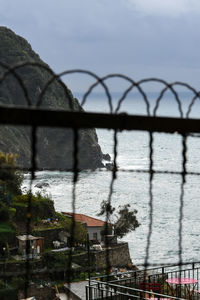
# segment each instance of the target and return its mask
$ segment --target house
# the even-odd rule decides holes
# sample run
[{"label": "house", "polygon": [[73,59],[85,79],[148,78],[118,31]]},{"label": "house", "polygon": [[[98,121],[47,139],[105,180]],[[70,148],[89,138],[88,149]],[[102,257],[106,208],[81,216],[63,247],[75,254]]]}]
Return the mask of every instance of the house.
[{"label": "house", "polygon": [[[103,231],[105,227],[106,222],[103,221],[86,215],[85,214],[81,214],[75,213],[74,215],[75,221],[78,221],[82,223],[86,228],[89,236],[89,240],[93,242],[93,244],[100,243],[104,240],[104,235]],[[108,224],[109,228],[108,227],[109,233],[111,236],[113,233],[113,231],[112,224]],[[61,212],[66,216],[72,218],[73,213],[69,212]]]},{"label": "house", "polygon": [[29,234],[30,235],[22,235],[16,236],[16,237],[18,241],[18,252],[24,256],[25,258],[26,256],[26,250],[27,240],[30,244],[30,253],[29,255],[31,258],[36,257],[41,253],[43,252],[44,246],[44,238],[42,237],[36,237]]}]

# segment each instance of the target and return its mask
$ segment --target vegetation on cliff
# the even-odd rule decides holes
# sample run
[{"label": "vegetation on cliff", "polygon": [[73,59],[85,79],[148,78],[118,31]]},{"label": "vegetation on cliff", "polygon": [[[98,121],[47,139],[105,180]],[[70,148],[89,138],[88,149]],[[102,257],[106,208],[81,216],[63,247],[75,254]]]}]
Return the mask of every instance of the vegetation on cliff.
[{"label": "vegetation on cliff", "polygon": [[[33,62],[41,64],[43,67],[28,65],[17,68],[16,72],[23,82],[32,105],[35,105],[41,92],[51,77],[51,71],[48,65],[43,62],[38,55],[32,49],[29,43],[24,39],[5,27],[0,27],[0,60],[4,65],[0,64],[0,78],[1,78],[6,71],[6,66],[10,67],[23,62]],[[49,168],[60,169],[70,169],[73,165],[73,131],[70,129],[44,128],[37,129],[37,160],[38,168],[43,169]],[[30,167],[31,150],[30,135],[30,128],[9,126],[1,126],[0,131],[0,150],[4,152],[10,152],[18,154],[18,163],[23,166]],[[96,133],[94,129],[81,129],[79,132],[79,155],[78,157],[80,169],[93,169],[102,166],[102,153],[98,142]],[[48,88],[43,98],[41,106],[52,109],[63,110],[70,110],[71,108],[76,111],[83,110],[79,104],[78,100],[74,98],[71,92],[65,85],[65,90],[59,80],[55,80]],[[15,77],[11,73],[2,80],[0,79],[0,105],[27,105],[27,101],[23,91]]]},{"label": "vegetation on cliff", "polygon": [[[55,211],[53,201],[47,196],[38,193],[35,195],[29,192],[25,194],[22,194],[21,189],[21,185],[23,177],[21,173],[16,168],[16,157],[12,154],[5,154],[0,151],[0,256],[2,248],[6,247],[10,240],[15,239],[15,236],[21,232],[26,232],[27,218],[27,210],[30,200],[31,202],[31,221],[30,225],[32,230],[36,231],[40,231],[48,229],[62,229],[70,234],[71,231],[72,221]],[[86,231],[80,222],[75,222],[74,239],[75,242],[84,242],[86,239]],[[45,223],[42,221],[46,219],[51,219],[57,222]]]},{"label": "vegetation on cliff", "polygon": [[21,172],[20,173],[14,169],[16,161],[16,156],[9,154],[5,154],[0,152],[0,248],[1,250],[5,247],[7,240],[12,239],[15,235],[15,225],[13,221],[14,216],[16,211],[14,207],[11,205],[13,197],[18,194],[21,194],[21,190],[20,188],[22,180]]}]

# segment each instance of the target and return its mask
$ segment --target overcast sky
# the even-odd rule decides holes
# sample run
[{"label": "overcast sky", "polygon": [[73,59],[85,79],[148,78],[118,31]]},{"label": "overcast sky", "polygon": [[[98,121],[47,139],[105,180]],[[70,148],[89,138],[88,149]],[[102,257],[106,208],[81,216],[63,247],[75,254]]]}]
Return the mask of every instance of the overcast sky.
[{"label": "overcast sky", "polygon": [[[91,70],[102,76],[109,73],[118,72],[128,75],[135,79],[139,79],[152,76],[160,77],[169,81],[180,80],[188,82],[199,89],[200,85],[200,0],[0,0],[0,22],[28,40],[34,49],[40,56],[47,63],[57,72],[67,69],[82,68]],[[70,88],[77,91],[85,89],[84,81],[73,77],[70,82]],[[120,85],[116,85],[116,90],[120,90]]]}]

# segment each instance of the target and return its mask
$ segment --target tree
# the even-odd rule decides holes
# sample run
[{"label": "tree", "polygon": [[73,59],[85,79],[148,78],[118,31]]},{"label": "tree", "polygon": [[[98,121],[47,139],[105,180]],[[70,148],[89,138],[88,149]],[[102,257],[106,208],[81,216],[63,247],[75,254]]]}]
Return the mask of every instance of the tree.
[{"label": "tree", "polygon": [[119,206],[118,215],[119,216],[117,220],[114,225],[115,234],[121,238],[130,232],[135,230],[136,228],[140,226],[140,224],[138,221],[136,216],[137,212],[135,209],[131,211],[129,210],[130,206],[131,205],[127,204],[123,206]]},{"label": "tree", "polygon": [[[85,227],[81,222],[77,221],[75,221],[74,226],[74,236],[73,234],[74,241],[72,242],[79,243],[85,243],[87,238],[87,231]],[[67,232],[70,234],[71,234],[72,226],[72,219],[57,212],[56,211],[56,215],[61,224],[66,231]]]},{"label": "tree", "polygon": [[21,185],[23,178],[22,173],[16,170],[16,160],[17,156],[11,153],[7,154],[0,152],[0,200],[8,204],[11,202],[12,196],[21,194]]},{"label": "tree", "polygon": [[12,207],[13,197],[16,195],[21,194],[21,185],[23,177],[22,176],[21,172],[17,171],[16,168],[16,160],[17,156],[10,153],[9,154],[5,154],[1,152],[0,153],[0,221],[1,225],[0,229],[0,233],[4,232],[5,234],[6,230],[6,229],[2,227],[2,223],[11,223],[12,219],[15,215],[16,209]]},{"label": "tree", "polygon": [[0,222],[5,222],[9,221],[9,209],[1,200],[0,202]]},{"label": "tree", "polygon": [[[136,214],[137,214],[137,210],[130,210],[130,204],[126,204],[122,206],[118,206],[118,210],[109,203],[107,201],[103,201],[101,204],[101,208],[100,212],[97,216],[107,215],[108,219],[108,223],[112,224],[114,228],[114,234],[121,238],[123,237],[130,232],[135,230],[136,228],[140,226],[140,224],[137,219]],[[114,214],[115,210],[117,212]],[[106,229],[104,229],[105,233]],[[108,228],[107,231],[108,233]]]}]

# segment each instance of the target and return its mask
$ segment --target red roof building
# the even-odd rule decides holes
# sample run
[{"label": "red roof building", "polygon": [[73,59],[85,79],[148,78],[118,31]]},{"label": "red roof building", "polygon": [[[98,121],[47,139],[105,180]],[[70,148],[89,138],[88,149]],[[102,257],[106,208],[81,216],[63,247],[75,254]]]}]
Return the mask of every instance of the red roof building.
[{"label": "red roof building", "polygon": [[[75,221],[80,221],[78,222],[84,223],[89,227],[100,227],[104,226],[105,222],[101,220],[95,218],[82,214],[75,213],[74,215]],[[67,216],[72,217],[73,213],[69,212],[63,212],[63,214]]]},{"label": "red roof building", "polygon": [[[101,242],[103,240],[102,233],[103,226],[107,223],[106,222],[89,216],[82,214],[75,213],[74,216],[75,221],[78,221],[85,225],[87,229],[89,235],[89,239],[95,243],[97,242]],[[64,215],[71,218],[73,214],[74,213],[68,212],[62,212]],[[111,225],[110,223],[109,225]]]}]

